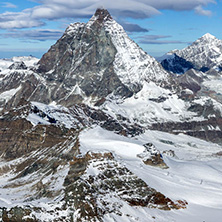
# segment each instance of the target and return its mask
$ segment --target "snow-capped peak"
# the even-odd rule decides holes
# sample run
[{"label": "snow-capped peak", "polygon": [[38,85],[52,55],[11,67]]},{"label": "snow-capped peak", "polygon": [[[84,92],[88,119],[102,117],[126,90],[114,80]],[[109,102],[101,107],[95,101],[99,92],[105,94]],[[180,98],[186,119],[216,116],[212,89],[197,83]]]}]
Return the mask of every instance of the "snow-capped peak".
[{"label": "snow-capped peak", "polygon": [[98,17],[99,20],[103,20],[112,19],[112,17],[108,11],[109,10],[107,10],[103,8],[98,8],[95,13],[94,16]]},{"label": "snow-capped peak", "polygon": [[[114,95],[127,97],[140,90],[145,82],[155,82],[157,85],[168,88],[176,88],[175,83],[170,74],[164,70],[160,64],[152,57],[145,52],[133,41],[129,37],[122,27],[114,20],[106,9],[99,8],[87,23],[76,23],[69,26],[62,37],[42,58],[39,63],[39,70],[54,79],[59,80],[57,84],[61,85],[60,80],[63,79],[64,87],[57,87],[62,90],[65,88],[68,93],[64,98],[69,95],[73,103],[72,96],[79,97],[74,94],[73,85],[77,84],[84,94],[88,97],[92,96],[97,99],[104,98],[110,94],[114,93]],[[59,92],[57,98],[64,93]],[[73,81],[70,85],[70,79]],[[59,51],[59,55],[55,52]]]},{"label": "snow-capped peak", "polygon": [[181,50],[177,50],[174,52],[177,56],[181,57],[187,61],[192,63],[193,64],[195,69],[200,69],[204,68],[204,70],[208,70],[215,67],[220,65],[222,61],[222,40],[217,39],[217,38],[209,33],[207,33],[198,39],[189,46]]},{"label": "snow-capped peak", "polygon": [[93,25],[96,21],[97,23],[98,24],[103,25],[106,21],[111,20],[113,20],[112,16],[110,14],[107,10],[102,8],[98,8],[95,13],[87,23],[86,26],[88,28],[92,27],[90,26]]},{"label": "snow-capped peak", "polygon": [[212,39],[216,39],[216,37],[209,33],[207,33],[201,37],[201,39],[205,39],[208,40]]}]

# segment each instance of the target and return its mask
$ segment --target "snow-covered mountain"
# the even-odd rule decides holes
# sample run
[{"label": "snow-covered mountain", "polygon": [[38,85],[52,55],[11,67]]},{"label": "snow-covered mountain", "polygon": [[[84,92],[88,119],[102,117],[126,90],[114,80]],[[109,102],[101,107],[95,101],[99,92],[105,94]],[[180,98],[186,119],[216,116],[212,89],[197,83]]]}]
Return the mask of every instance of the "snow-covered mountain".
[{"label": "snow-covered mountain", "polygon": [[[0,221],[52,222],[57,221],[154,221],[216,221],[222,214],[221,192],[222,181],[221,169],[222,119],[221,74],[215,69],[204,73],[198,70],[193,62],[176,54],[170,55],[171,63],[177,72],[186,70],[185,74],[178,76],[168,72],[153,58],[146,53],[134,42],[130,39],[122,28],[105,9],[98,9],[93,17],[86,23],[75,23],[70,25],[62,36],[40,60],[30,57],[14,58],[10,60],[0,60],[0,185]],[[207,35],[197,43],[196,51],[211,50],[207,42],[217,42]],[[195,43],[192,50],[186,52],[194,55]],[[203,58],[201,68],[205,66]]]},{"label": "snow-covered mountain", "polygon": [[220,70],[221,70],[222,66],[222,40],[217,39],[216,37],[208,33],[199,38],[189,46],[181,50],[174,50],[159,59],[164,68],[175,73],[183,73],[192,68],[205,72],[211,69]]},{"label": "snow-covered mountain", "polygon": [[[31,86],[30,81],[23,75],[23,85],[11,101],[15,106],[21,97],[33,101],[37,101],[47,103],[55,102],[62,105],[70,106],[76,103],[89,102],[93,104],[99,102],[111,94],[116,97],[129,97],[140,90],[145,82],[153,82],[160,86],[174,90],[178,88],[171,74],[165,71],[157,61],[146,53],[134,42],[129,38],[123,29],[111,16],[107,10],[102,9],[98,9],[93,17],[86,23],[75,23],[70,25],[66,30],[64,34],[49,50],[40,60],[37,67],[29,71],[33,78]],[[7,87],[1,86],[2,91],[19,89],[18,80],[12,80],[17,72],[16,66],[13,66],[10,72],[3,72],[1,78]],[[10,80],[10,89],[7,81]],[[20,66],[19,72],[23,72]]]},{"label": "snow-covered mountain", "polygon": [[50,85],[51,96],[49,99],[66,105],[72,102],[82,102],[86,97],[90,97],[95,101],[105,97],[110,94],[127,97],[140,90],[144,82],[152,81],[164,87],[173,88],[175,84],[171,75],[165,71],[155,59],[146,53],[134,42],[129,38],[123,29],[111,16],[107,10],[102,9],[98,9],[93,17],[86,24],[82,23],[75,23],[70,25],[66,30],[63,36],[58,41],[42,58],[39,62],[39,70]]}]

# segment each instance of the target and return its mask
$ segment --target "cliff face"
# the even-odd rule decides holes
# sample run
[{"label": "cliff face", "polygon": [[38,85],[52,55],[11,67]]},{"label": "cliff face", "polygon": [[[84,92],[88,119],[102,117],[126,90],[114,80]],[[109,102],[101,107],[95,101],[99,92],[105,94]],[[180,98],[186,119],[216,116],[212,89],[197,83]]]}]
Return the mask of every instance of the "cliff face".
[{"label": "cliff face", "polygon": [[21,62],[15,62],[9,67],[1,73],[0,92],[8,95],[7,99],[0,99],[0,106],[9,109],[18,104],[21,98],[31,101],[36,101],[48,104],[52,102],[68,107],[73,105],[82,103],[101,104],[106,101],[108,97],[117,98],[127,98],[140,91],[145,83],[153,82],[161,87],[170,89],[174,92],[178,92],[180,87],[174,77],[163,69],[161,65],[156,60],[141,49],[136,43],[131,40],[123,29],[111,16],[107,10],[103,9],[98,9],[91,19],[86,23],[75,23],[70,25],[66,30],[61,38],[43,56],[40,60],[37,65],[30,67]]},{"label": "cliff face", "polygon": [[[66,95],[66,103],[73,101],[79,95],[81,99],[85,96],[89,97],[89,96],[101,98],[104,97],[113,92],[117,92],[122,96],[129,96],[132,94],[127,87],[123,85],[114,71],[113,64],[116,53],[116,49],[113,44],[110,36],[107,32],[104,25],[107,21],[112,19],[109,13],[105,10],[97,10],[97,11],[91,20],[86,24],[77,23],[69,26],[62,37],[42,58],[39,62],[39,71],[44,73],[46,80],[62,84],[62,87],[58,88],[57,86],[52,89],[52,100],[58,101],[60,99],[64,99],[62,96]],[[82,93],[78,94],[78,90]],[[66,89],[69,92],[65,92]]]},{"label": "cliff face", "polygon": [[98,100],[105,97],[111,93],[118,96],[125,97],[130,97],[135,92],[140,90],[144,81],[153,81],[159,84],[170,88],[174,82],[172,77],[165,71],[161,67],[154,59],[148,55],[131,40],[129,38],[121,26],[114,21],[108,11],[103,9],[98,9],[93,17],[86,24],[80,23],[76,23],[69,26],[62,37],[50,49],[42,58],[39,62],[39,70],[48,82],[48,85],[54,85],[51,88],[51,100],[58,101],[65,106],[75,102],[80,102],[86,97],[91,97]]},{"label": "cliff face", "polygon": [[71,134],[66,128],[62,127],[58,127],[54,125],[42,125],[40,124],[35,126],[29,121],[26,118],[31,111],[31,105],[23,100],[18,106],[3,115],[0,120],[0,141],[1,139],[0,148],[0,155],[7,160],[11,160],[25,156],[39,149],[43,149],[47,147],[52,147],[57,144],[61,143],[67,140]]},{"label": "cliff face", "polygon": [[[187,203],[184,201],[173,201],[161,193],[150,187],[146,183],[118,161],[112,152],[93,152],[81,153],[79,135],[86,127],[91,127],[96,124],[107,130],[114,131],[123,136],[133,136],[142,132],[142,127],[135,125],[125,124],[129,120],[120,117],[118,121],[104,113],[91,108],[84,105],[73,107],[69,109],[57,109],[53,106],[49,106],[38,103],[32,103],[22,100],[19,105],[11,110],[4,113],[0,120],[0,153],[1,159],[0,176],[9,175],[4,180],[0,187],[1,191],[1,200],[11,209],[0,206],[0,217],[5,221],[47,221],[47,215],[51,215],[51,221],[73,221],[73,217],[77,221],[86,221],[103,220],[104,215],[113,214],[121,215],[121,208],[125,205],[166,210],[186,208]],[[14,203],[11,205],[12,195],[7,202],[4,196],[7,189],[10,191],[10,195],[14,194],[13,198]],[[89,167],[96,171],[96,174],[88,171]],[[35,203],[41,203],[47,200],[46,205]],[[26,203],[23,205],[17,206],[17,203]]]}]

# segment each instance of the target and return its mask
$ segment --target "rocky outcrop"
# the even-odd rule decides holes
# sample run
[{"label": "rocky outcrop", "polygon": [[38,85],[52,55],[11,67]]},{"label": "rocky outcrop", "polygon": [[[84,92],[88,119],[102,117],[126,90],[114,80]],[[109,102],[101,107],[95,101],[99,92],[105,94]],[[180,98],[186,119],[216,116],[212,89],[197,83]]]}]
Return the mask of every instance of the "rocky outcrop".
[{"label": "rocky outcrop", "polygon": [[201,88],[201,84],[204,80],[204,78],[207,78],[200,72],[198,72],[193,69],[190,69],[190,70],[186,72],[182,75],[178,76],[178,81],[183,88],[188,89],[189,89],[195,93],[199,91]]},{"label": "rocky outcrop", "polygon": [[142,159],[145,164],[148,165],[162,168],[163,169],[167,169],[168,167],[165,162],[164,163],[163,157],[159,150],[157,150],[155,146],[151,143],[147,143],[143,145],[145,148],[144,152],[140,154],[137,155],[138,157]]},{"label": "rocky outcrop", "polygon": [[0,218],[1,218],[3,222],[38,222],[38,219],[31,215],[32,211],[29,209],[24,209],[21,207],[15,207],[9,210],[6,208],[0,208]]},{"label": "rocky outcrop", "polygon": [[116,118],[114,118],[101,110],[92,108],[86,105],[82,104],[81,105],[77,105],[70,107],[70,111],[74,118],[78,119],[79,123],[82,123],[82,125],[87,126],[94,124],[98,125],[105,129],[110,131],[114,131],[115,133],[120,134],[125,136],[129,135],[133,136],[141,134],[144,130],[141,126],[135,123],[131,123],[128,119],[120,115]]},{"label": "rocky outcrop", "polygon": [[10,66],[9,67],[10,70],[14,70],[12,69],[17,70],[26,70],[27,68],[27,67],[23,61],[19,62],[15,62]]},{"label": "rocky outcrop", "polygon": [[[98,109],[95,109],[83,104],[70,107],[69,109],[60,107],[60,109],[55,107],[50,111],[51,108],[43,104],[44,109],[30,103],[23,99],[18,104],[18,106],[2,113],[0,120],[0,155],[7,159],[11,159],[18,158],[24,155],[26,155],[40,148],[51,147],[67,140],[75,131],[79,131],[84,128],[89,127],[95,124],[100,126],[105,129],[112,131],[125,136],[134,136],[143,132],[144,130],[140,125],[132,123],[127,119],[119,115],[118,119],[111,116]],[[29,118],[30,115],[39,120],[33,124]],[[68,127],[62,122],[66,119],[72,124]],[[58,116],[62,116],[59,119]]]},{"label": "rocky outcrop", "polygon": [[1,139],[0,148],[0,155],[6,159],[13,159],[18,158],[24,155],[27,155],[32,152],[40,148],[50,147],[55,145],[66,140],[70,136],[68,129],[55,126],[56,125],[40,125],[34,126],[27,120],[23,117],[30,112],[30,104],[22,105],[17,108],[18,109],[13,109],[9,112],[2,116],[0,120],[0,141]]},{"label": "rocky outcrop", "polygon": [[[151,188],[143,181],[136,176],[125,167],[120,165],[115,159],[112,153],[94,153],[90,152],[82,156],[75,157],[73,161],[70,162],[71,166],[65,181],[66,191],[65,201],[66,199],[66,207],[72,207],[78,211],[78,215],[75,215],[76,221],[82,221],[89,220],[87,221],[102,220],[104,214],[112,213],[120,215],[122,214],[121,209],[123,207],[121,203],[109,201],[109,197],[115,198],[125,202],[132,206],[136,206],[156,208],[166,210],[185,208],[187,203],[183,201],[179,202],[174,202],[162,194]],[[85,173],[88,168],[96,164],[93,168],[98,172],[95,174]]]},{"label": "rocky outcrop", "polygon": [[216,143],[222,144],[222,118],[210,118],[202,121],[176,122],[157,123],[152,125],[150,129],[157,130],[176,134],[182,133],[202,139]]}]

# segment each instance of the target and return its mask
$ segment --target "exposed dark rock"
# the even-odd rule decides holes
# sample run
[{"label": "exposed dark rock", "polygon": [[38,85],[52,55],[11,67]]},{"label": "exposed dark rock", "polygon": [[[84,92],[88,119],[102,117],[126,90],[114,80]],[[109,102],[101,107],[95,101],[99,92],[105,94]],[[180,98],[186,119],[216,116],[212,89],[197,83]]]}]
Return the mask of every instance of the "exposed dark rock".
[{"label": "exposed dark rock", "polygon": [[47,117],[50,123],[55,123],[56,121],[52,118],[40,111],[36,107],[32,107],[26,100],[21,99],[18,107],[4,113],[3,114],[0,120],[0,154],[6,159],[12,159],[20,157],[24,155],[28,155],[35,150],[42,148],[49,147],[53,146],[61,142],[64,142],[70,135],[71,131],[70,131],[64,127],[53,124],[49,125],[38,125],[34,126],[27,120],[23,117],[27,117],[30,112],[38,113],[42,117]]},{"label": "exposed dark rock", "polygon": [[157,150],[155,146],[151,143],[149,143],[142,145],[145,147],[145,151],[144,149],[143,153],[136,155],[141,158],[146,165],[149,165],[159,167],[165,169],[169,168],[168,167],[164,161],[162,155],[159,150]]},{"label": "exposed dark rock", "polygon": [[108,10],[102,8],[98,8],[95,13],[95,16],[98,17],[98,21],[100,22],[104,22],[104,20],[108,20],[112,19],[112,17],[108,11]]},{"label": "exposed dark rock", "polygon": [[178,56],[179,55],[173,54],[172,55],[170,58],[165,59],[162,61],[161,62],[161,66],[162,64],[163,68],[174,73],[181,74],[185,73],[188,70],[194,68],[193,64],[191,62],[187,61],[183,58]]},{"label": "exposed dark rock", "polygon": [[[125,167],[121,166],[113,157],[112,153],[92,153],[90,152],[83,156],[75,157],[73,161],[70,162],[71,165],[69,173],[64,184],[66,187],[66,194],[65,198],[66,202],[66,207],[73,207],[78,210],[79,214],[76,221],[82,221],[89,220],[87,221],[102,220],[103,214],[113,213],[121,215],[121,204],[110,202],[108,198],[103,198],[110,195],[127,202],[129,205],[134,206],[157,208],[164,210],[186,208],[187,203],[182,201],[179,204],[179,201],[175,203],[164,195],[151,188],[143,181],[136,176]],[[100,172],[96,175],[84,175],[86,170],[91,164],[98,163],[96,169]]]},{"label": "exposed dark rock", "polygon": [[0,215],[2,215],[2,217],[0,217],[1,218],[3,222],[38,222],[38,220],[35,216],[31,215],[32,211],[28,208],[29,209],[25,209],[21,207],[15,207],[9,210],[6,208],[0,208]]},{"label": "exposed dark rock", "polygon": [[[121,116],[118,117],[118,119],[115,119],[101,110],[97,109],[90,108],[89,106],[82,104],[81,105],[77,105],[72,107],[70,107],[70,111],[73,116],[84,126],[95,124],[99,125],[103,128],[110,131],[113,131],[119,134],[124,135],[132,135],[130,136],[138,135],[144,131],[144,129],[139,125],[135,123],[129,123],[131,122],[127,119]],[[84,116],[88,118],[84,118],[85,117],[80,115],[84,112]],[[87,119],[88,122],[86,122],[86,119]]]},{"label": "exposed dark rock", "polygon": [[[98,9],[95,14],[96,20],[92,22],[90,27],[84,24],[75,24],[67,29],[65,33],[49,51],[45,54],[39,62],[39,71],[42,72],[49,82],[63,84],[62,89],[55,88],[52,94],[53,98],[51,99],[57,101],[65,96],[64,91],[65,88],[69,88],[77,84],[87,97],[92,96],[100,98],[105,97],[112,92],[116,92],[116,93],[126,97],[131,96],[132,92],[125,86],[121,82],[113,70],[113,62],[116,54],[116,50],[112,42],[110,37],[105,30],[103,23],[107,20],[112,18],[106,10]],[[46,73],[52,69],[52,73]],[[72,104],[75,102],[72,97]],[[69,34],[69,32],[73,32],[73,34]],[[65,101],[62,102],[65,106]],[[77,62],[81,60],[81,63]]]},{"label": "exposed dark rock", "polygon": [[[188,122],[184,121],[185,122],[175,122],[157,123],[152,125],[150,129],[157,130],[176,134],[182,133],[202,139],[213,142],[217,143],[222,144],[222,118],[209,118],[209,119],[201,121],[192,121]],[[211,126],[210,128],[207,126]]]},{"label": "exposed dark rock", "polygon": [[195,93],[201,89],[201,83],[203,82],[204,78],[204,77],[201,72],[198,72],[192,69],[182,75],[178,77],[178,80],[180,84],[183,88],[186,88],[191,90]]},{"label": "exposed dark rock", "polygon": [[161,103],[167,100],[167,98],[162,96],[161,96],[157,98],[149,98],[150,101],[155,101],[153,102]]},{"label": "exposed dark rock", "polygon": [[220,58],[222,50],[222,44],[221,40],[220,40],[208,33],[198,39],[190,45],[183,49],[179,50],[174,50],[171,52],[172,56],[170,56],[161,62],[161,63],[165,69],[171,71],[175,73],[183,73],[192,68],[196,70],[204,72],[208,72],[208,70],[215,69],[215,68],[219,70],[221,65],[221,60]]},{"label": "exposed dark rock", "polygon": [[10,67],[9,65],[9,69],[14,70],[12,69],[19,70],[26,70],[27,68],[27,67],[24,62],[14,62]]}]

